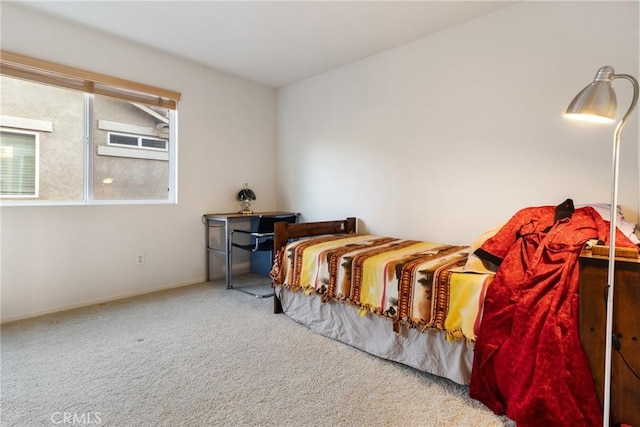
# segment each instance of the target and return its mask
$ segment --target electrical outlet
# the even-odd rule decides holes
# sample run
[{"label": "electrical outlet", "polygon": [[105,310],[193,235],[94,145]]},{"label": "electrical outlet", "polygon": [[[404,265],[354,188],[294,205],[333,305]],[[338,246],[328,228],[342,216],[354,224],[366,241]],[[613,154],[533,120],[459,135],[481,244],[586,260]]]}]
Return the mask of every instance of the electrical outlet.
[{"label": "electrical outlet", "polygon": [[145,255],[144,253],[140,253],[136,255],[136,259],[135,261],[136,265],[143,265],[145,262]]}]

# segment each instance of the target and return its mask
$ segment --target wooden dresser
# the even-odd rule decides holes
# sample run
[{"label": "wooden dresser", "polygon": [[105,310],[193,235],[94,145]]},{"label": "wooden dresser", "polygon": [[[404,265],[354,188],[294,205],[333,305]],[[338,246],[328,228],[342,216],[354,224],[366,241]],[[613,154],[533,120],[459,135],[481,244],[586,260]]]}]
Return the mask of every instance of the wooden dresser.
[{"label": "wooden dresser", "polygon": [[[580,258],[580,339],[588,357],[601,405],[604,393],[604,375],[606,312],[606,295],[608,263],[608,256],[593,255],[590,251],[584,251]],[[617,336],[621,345],[620,351],[631,367],[640,375],[640,259],[616,258],[614,297],[613,333]],[[619,353],[613,348],[612,359],[611,406],[611,426],[624,422],[634,427],[640,427],[640,379],[634,377],[633,373],[628,369]]]}]

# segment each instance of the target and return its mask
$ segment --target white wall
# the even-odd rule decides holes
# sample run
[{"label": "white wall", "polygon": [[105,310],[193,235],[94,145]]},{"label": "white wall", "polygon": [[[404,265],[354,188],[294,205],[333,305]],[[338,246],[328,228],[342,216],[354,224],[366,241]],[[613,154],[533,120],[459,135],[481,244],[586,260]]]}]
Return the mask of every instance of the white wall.
[{"label": "white wall", "polygon": [[[522,207],[557,204],[572,197],[576,204],[610,201],[610,175],[613,126],[597,126],[566,120],[562,112],[578,91],[591,82],[600,65],[614,65],[616,72],[638,75],[638,2],[522,2],[420,40],[281,89],[278,96],[278,182],[279,208],[303,212],[306,221],[358,216],[362,230],[378,234],[451,243],[471,243],[481,233],[502,222]],[[619,200],[627,219],[637,222],[639,201],[638,152],[638,113],[623,131]],[[631,100],[631,84],[616,79],[620,117]]]},{"label": "white wall", "polygon": [[[259,197],[251,206],[259,210],[275,210],[276,94],[275,90],[111,37],[27,11],[5,1],[2,5],[1,28],[2,49],[72,66],[182,92],[182,100],[179,104],[179,203],[175,205],[18,207],[2,206],[1,211],[1,314],[4,321],[115,298],[203,281],[205,277],[204,228],[200,216],[205,213],[237,211],[236,193],[248,181]],[[135,253],[146,253],[144,266],[135,266]]]},{"label": "white wall", "polygon": [[[617,72],[638,75],[638,2],[526,2],[280,90],[278,95],[271,89],[64,22],[43,17],[4,1],[1,20],[2,49],[179,91],[184,95],[179,105],[179,205],[154,206],[1,207],[0,213],[2,321],[205,280],[202,213],[238,210],[235,194],[247,180],[259,196],[251,206],[258,210],[287,209],[303,212],[305,220],[333,219],[355,214],[365,229],[373,233],[464,244],[524,206],[555,204],[570,196],[578,203],[609,200],[611,127],[596,127],[564,121],[561,114],[572,97],[592,79],[600,65],[613,64]],[[636,114],[623,133],[620,201],[628,218],[638,216],[638,118]],[[626,82],[616,81],[621,110],[627,107],[631,92]],[[146,264],[135,267],[135,255],[145,251]]]}]

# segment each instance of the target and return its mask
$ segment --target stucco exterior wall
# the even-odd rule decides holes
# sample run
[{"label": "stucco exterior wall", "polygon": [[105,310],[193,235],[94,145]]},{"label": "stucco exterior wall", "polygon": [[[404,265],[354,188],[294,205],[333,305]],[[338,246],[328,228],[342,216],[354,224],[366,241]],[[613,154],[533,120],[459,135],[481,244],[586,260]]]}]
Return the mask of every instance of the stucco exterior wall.
[{"label": "stucco exterior wall", "polygon": [[[2,91],[0,106],[1,115],[52,122],[52,132],[39,131],[40,161],[39,165],[40,181],[39,196],[36,200],[65,201],[77,201],[83,199],[83,172],[84,158],[83,143],[84,138],[83,105],[84,96],[81,92],[42,85],[35,85],[28,82],[0,76]],[[31,131],[28,129],[16,129],[14,130]]]}]

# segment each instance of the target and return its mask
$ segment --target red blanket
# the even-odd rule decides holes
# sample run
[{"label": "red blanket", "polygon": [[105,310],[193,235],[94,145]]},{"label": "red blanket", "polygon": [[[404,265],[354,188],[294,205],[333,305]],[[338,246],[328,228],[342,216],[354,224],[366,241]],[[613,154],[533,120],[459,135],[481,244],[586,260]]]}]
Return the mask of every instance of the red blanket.
[{"label": "red blanket", "polygon": [[[574,210],[572,201],[568,200],[561,205],[521,209],[493,238],[486,241],[476,252],[478,256],[500,266],[495,278],[486,295],[483,318],[475,348],[470,388],[470,396],[481,401],[497,414],[506,414],[520,426],[602,426],[602,415],[587,359],[579,340],[578,317],[578,257],[585,243],[590,239],[608,240],[609,222],[602,219],[594,209],[587,207]],[[635,247],[618,229],[617,246]]]}]

